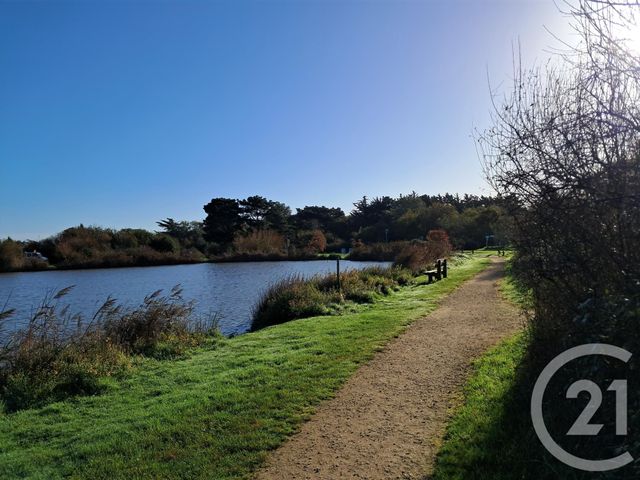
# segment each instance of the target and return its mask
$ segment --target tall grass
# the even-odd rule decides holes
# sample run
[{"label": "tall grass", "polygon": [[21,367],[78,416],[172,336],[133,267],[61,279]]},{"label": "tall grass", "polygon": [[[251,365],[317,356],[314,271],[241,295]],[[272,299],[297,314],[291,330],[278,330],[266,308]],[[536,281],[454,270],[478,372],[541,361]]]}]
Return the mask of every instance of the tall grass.
[{"label": "tall grass", "polygon": [[351,270],[341,274],[339,285],[335,274],[320,275],[307,279],[297,276],[286,278],[274,284],[265,291],[254,309],[251,330],[256,330],[296,319],[328,314],[339,311],[339,307],[347,302],[358,303],[372,303],[378,295],[385,295],[400,286],[408,284],[412,279],[411,273],[405,269],[393,268],[370,267],[362,270]]},{"label": "tall grass", "polygon": [[[80,314],[72,314],[62,301],[74,287],[70,286],[46,296],[28,320],[25,327],[12,333],[4,333],[0,345],[0,398],[4,410],[10,411],[39,406],[75,395],[95,394],[107,387],[109,377],[121,375],[131,368],[135,354],[164,358],[181,355],[190,347],[199,345],[217,336],[214,320],[196,322],[192,321],[193,305],[182,300],[180,287],[175,287],[165,296],[159,290],[148,296],[138,308],[125,308],[109,297],[86,323]],[[0,313],[0,323],[15,317],[15,311],[5,306]]]},{"label": "tall grass", "polygon": [[254,308],[251,330],[254,331],[268,326],[282,323],[299,318],[304,318],[329,313],[329,306],[334,302],[339,302],[339,294],[336,289],[332,292],[323,291],[319,290],[317,278],[309,280],[295,275],[276,282],[266,290]]},{"label": "tall grass", "polygon": [[244,235],[237,235],[233,242],[233,246],[234,252],[238,254],[256,255],[286,255],[285,242],[284,236],[273,230],[256,230]]}]

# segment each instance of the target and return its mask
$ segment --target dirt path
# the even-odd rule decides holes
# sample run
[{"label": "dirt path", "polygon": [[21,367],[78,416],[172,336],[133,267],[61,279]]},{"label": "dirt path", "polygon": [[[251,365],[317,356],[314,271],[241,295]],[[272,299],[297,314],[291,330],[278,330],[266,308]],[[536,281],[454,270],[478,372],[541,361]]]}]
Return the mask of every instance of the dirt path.
[{"label": "dirt path", "polygon": [[514,331],[523,323],[516,309],[499,296],[496,283],[503,274],[503,262],[495,258],[493,265],[449,295],[432,314],[415,322],[400,336],[391,342],[367,364],[360,368],[331,401],[325,402],[299,432],[271,455],[265,467],[257,473],[256,480],[351,479],[419,479],[430,473],[437,448],[442,436],[450,408],[466,378],[472,360],[501,338]]}]

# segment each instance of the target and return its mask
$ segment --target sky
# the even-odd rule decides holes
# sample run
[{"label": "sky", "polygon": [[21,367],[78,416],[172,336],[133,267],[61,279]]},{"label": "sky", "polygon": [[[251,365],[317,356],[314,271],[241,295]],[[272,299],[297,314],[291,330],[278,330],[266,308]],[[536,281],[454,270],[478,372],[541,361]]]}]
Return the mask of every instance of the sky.
[{"label": "sky", "polygon": [[492,193],[483,178],[472,131],[488,127],[491,100],[489,84],[499,90],[508,86],[512,73],[513,48],[519,43],[526,63],[542,62],[556,43],[547,29],[562,37],[568,30],[567,22],[552,0],[296,1],[121,1],[33,2],[0,0],[0,237],[41,239],[76,224],[154,229],[159,219],[198,220],[204,217],[202,206],[214,197],[242,198],[255,194],[286,203],[294,209],[308,205],[339,206],[347,212],[363,194],[370,197],[408,193]]}]

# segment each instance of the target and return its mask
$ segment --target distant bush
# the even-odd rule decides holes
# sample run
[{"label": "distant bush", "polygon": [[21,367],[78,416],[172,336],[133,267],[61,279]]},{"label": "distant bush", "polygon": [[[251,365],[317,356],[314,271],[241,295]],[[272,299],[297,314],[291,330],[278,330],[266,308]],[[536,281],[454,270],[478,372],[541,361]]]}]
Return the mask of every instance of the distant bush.
[{"label": "distant bush", "polygon": [[436,260],[440,258],[446,258],[451,254],[452,248],[448,236],[444,230],[433,230],[428,233],[426,241],[414,241],[406,245],[400,252],[395,259],[395,264],[406,268],[415,273],[417,273],[424,269],[431,268]]},{"label": "distant bush", "polygon": [[427,242],[417,241],[406,246],[398,255],[395,260],[395,264],[407,268],[413,272],[417,273],[428,266],[428,263],[434,260],[427,250],[426,243]]},{"label": "distant bush", "polygon": [[315,255],[325,251],[327,247],[327,239],[322,231],[318,229],[312,230],[305,230],[297,232],[296,243],[299,248],[303,250],[306,255]]},{"label": "distant bush", "polygon": [[429,248],[433,254],[438,258],[443,258],[449,256],[453,248],[450,241],[449,237],[446,231],[441,229],[437,229],[435,230],[430,230],[427,235],[427,241]]},{"label": "distant bush", "polygon": [[[14,242],[14,253],[10,256],[1,252],[4,242],[0,242],[0,270],[35,270],[49,268],[48,264],[33,258],[22,258],[22,250],[26,251],[37,250],[49,259],[50,264],[60,269],[79,268],[100,268],[178,264],[205,261],[206,245],[201,245],[201,250],[195,247],[198,243],[195,239],[190,237],[181,242],[180,238],[164,233],[154,233],[141,229],[127,229],[115,230],[98,227],[80,225],[67,229],[55,236],[39,241]],[[11,262],[6,261],[9,257],[14,258]]]},{"label": "distant bush", "polygon": [[153,237],[153,233],[143,229],[122,229],[119,233],[129,234],[135,238],[137,242],[138,246],[148,245]]},{"label": "distant bush", "polygon": [[56,248],[59,255],[63,260],[64,263],[72,265],[94,261],[99,258],[106,252],[111,251],[112,232],[106,229],[95,227],[86,227],[82,226],[67,229],[58,235],[56,242]]},{"label": "distant bush", "polygon": [[[79,315],[70,315],[60,301],[73,287],[68,287],[44,299],[23,330],[3,336],[3,343],[0,347],[0,397],[5,410],[10,411],[39,406],[75,395],[95,394],[105,388],[105,378],[124,373],[131,365],[131,353],[161,358],[182,355],[187,349],[217,337],[214,324],[207,322],[195,323],[191,317],[192,305],[182,301],[178,286],[165,296],[159,291],[147,296],[142,305],[135,309],[125,309],[109,298],[86,325]],[[14,310],[0,311],[0,322],[14,315]]]},{"label": "distant bush", "polygon": [[320,253],[325,251],[327,247],[327,242],[326,238],[324,234],[321,230],[317,229],[313,231],[312,235],[307,244],[306,248],[309,253]]},{"label": "distant bush", "polygon": [[341,274],[341,289],[338,288],[336,275],[331,274],[304,279],[298,276],[294,276],[277,282],[266,290],[254,308],[252,326],[252,331],[296,319],[329,314],[335,311],[338,305],[347,301],[358,303],[372,303],[378,295],[386,295],[399,286],[410,283],[413,277],[409,271],[399,268],[388,268],[372,267],[361,270],[349,270]]},{"label": "distant bush", "polygon": [[180,250],[180,246],[177,240],[170,236],[165,234],[156,234],[149,242],[149,246],[155,250],[162,253],[178,253]]},{"label": "distant bush", "polygon": [[256,255],[282,255],[285,250],[285,239],[281,234],[273,230],[256,230],[246,234],[236,236],[233,242],[233,249],[237,254]]},{"label": "distant bush", "polygon": [[4,241],[0,241],[0,271],[13,271],[21,269],[23,267],[24,261],[23,249],[18,243],[8,238]]},{"label": "distant bush", "polygon": [[[140,246],[138,238],[133,232],[126,230],[121,230],[113,234],[111,244],[112,248],[117,249],[127,249],[136,248]],[[145,245],[148,242],[144,242]]]}]

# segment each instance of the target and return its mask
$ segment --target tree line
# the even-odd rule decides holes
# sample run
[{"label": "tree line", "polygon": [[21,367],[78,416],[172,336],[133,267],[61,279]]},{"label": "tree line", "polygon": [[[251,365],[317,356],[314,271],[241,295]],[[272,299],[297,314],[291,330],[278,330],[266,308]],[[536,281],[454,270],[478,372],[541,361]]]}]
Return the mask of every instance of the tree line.
[{"label": "tree line", "polygon": [[370,198],[366,196],[355,202],[351,212],[346,213],[340,208],[315,205],[293,210],[283,203],[256,195],[241,199],[215,197],[203,207],[206,218],[201,221],[183,221],[167,218],[157,222],[158,230],[153,232],[142,229],[128,228],[118,230],[94,226],[79,225],[42,240],[15,241],[9,238],[0,242],[0,270],[7,271],[45,268],[47,263],[37,258],[26,258],[24,252],[38,251],[48,259],[48,264],[64,268],[130,266],[196,262],[208,260],[313,258],[321,252],[335,253],[354,250],[354,258],[369,258],[393,260],[402,242],[425,240],[430,230],[446,230],[454,248],[474,249],[485,245],[488,237],[493,244],[508,242],[510,221],[500,198],[465,194],[421,195],[413,192],[395,198],[387,196]]},{"label": "tree line", "polygon": [[305,249],[323,242],[318,240],[318,236],[324,236],[327,251],[337,251],[362,244],[385,243],[395,241],[424,240],[429,230],[442,229],[448,231],[452,241],[457,248],[478,248],[484,245],[487,236],[502,237],[502,241],[507,241],[509,222],[499,198],[471,195],[420,195],[413,193],[395,198],[387,196],[369,198],[365,196],[356,202],[352,211],[347,215],[342,209],[323,206],[308,206],[296,209],[295,214],[283,203],[258,196],[252,196],[245,199],[215,198],[203,207],[207,215],[203,223],[204,238],[212,244],[211,248],[218,253],[232,249],[238,238],[250,236],[257,232],[272,231],[282,236],[290,247]]}]

